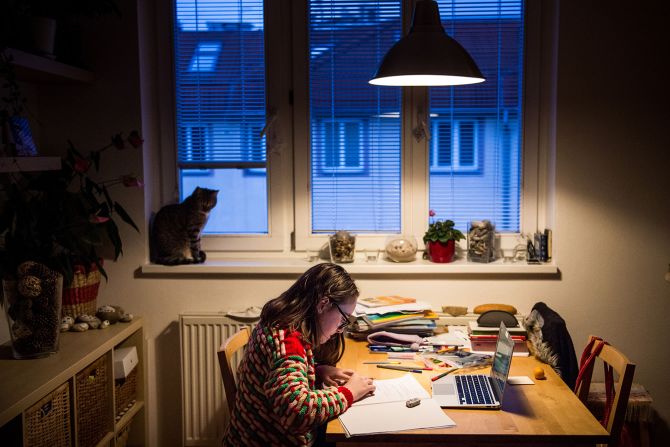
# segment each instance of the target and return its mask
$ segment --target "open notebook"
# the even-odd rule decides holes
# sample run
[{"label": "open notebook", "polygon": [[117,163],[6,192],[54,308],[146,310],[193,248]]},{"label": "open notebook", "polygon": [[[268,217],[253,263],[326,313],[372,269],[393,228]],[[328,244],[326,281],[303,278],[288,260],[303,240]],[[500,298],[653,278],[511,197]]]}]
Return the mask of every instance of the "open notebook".
[{"label": "open notebook", "polygon": [[[407,374],[399,378],[373,381],[377,388],[374,395],[357,402],[343,414],[339,418],[347,436],[362,435],[410,430],[447,427],[455,425],[454,421],[445,414],[429,394],[411,374]],[[409,398],[420,398],[422,403],[412,408],[407,408],[405,404]]]}]

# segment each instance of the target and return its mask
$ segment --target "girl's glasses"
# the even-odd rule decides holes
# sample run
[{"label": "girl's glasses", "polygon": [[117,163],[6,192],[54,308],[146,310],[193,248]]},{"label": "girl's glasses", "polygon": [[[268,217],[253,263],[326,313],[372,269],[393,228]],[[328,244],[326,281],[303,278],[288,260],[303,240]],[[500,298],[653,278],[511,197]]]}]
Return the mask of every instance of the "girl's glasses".
[{"label": "girl's glasses", "polygon": [[342,322],[338,325],[337,330],[339,331],[343,330],[349,326],[353,325],[357,318],[352,315],[349,315],[343,312],[341,308],[339,306],[335,301],[331,301],[333,305],[337,308],[342,317]]}]

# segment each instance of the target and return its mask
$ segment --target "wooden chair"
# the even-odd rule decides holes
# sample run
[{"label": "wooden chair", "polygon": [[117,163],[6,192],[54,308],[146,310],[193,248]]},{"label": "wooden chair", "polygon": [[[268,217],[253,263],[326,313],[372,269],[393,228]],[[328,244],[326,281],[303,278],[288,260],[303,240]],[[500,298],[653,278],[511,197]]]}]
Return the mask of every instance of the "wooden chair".
[{"label": "wooden chair", "polygon": [[236,333],[225,340],[217,352],[229,413],[232,413],[234,407],[237,388],[236,385],[236,377],[234,359],[235,354],[246,346],[250,337],[250,331],[248,327],[244,327]]},{"label": "wooden chair", "polygon": [[[622,353],[611,345],[604,345],[601,352],[596,357],[611,366],[616,373],[614,385],[615,396],[609,414],[607,426],[605,427],[610,434],[610,441],[608,445],[611,447],[619,444],[621,432],[623,425],[630,392],[633,380],[635,365]],[[582,379],[575,391],[580,400],[586,405],[589,393],[594,366],[596,362],[593,362],[588,369],[584,371]],[[597,342],[593,344],[592,353],[597,346]],[[589,343],[596,337],[590,335]]]}]

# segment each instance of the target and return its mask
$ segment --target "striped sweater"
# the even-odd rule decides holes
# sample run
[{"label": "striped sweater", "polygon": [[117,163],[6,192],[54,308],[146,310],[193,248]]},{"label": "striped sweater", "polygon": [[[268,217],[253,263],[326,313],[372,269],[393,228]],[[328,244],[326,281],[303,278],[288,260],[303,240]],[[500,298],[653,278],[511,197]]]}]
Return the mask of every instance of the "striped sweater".
[{"label": "striped sweater", "polygon": [[315,365],[310,343],[303,338],[301,333],[267,328],[260,324],[255,327],[238,370],[238,390],[230,424],[223,440],[223,446],[310,446],[314,441],[318,427],[343,413],[353,403],[353,396],[346,387],[328,387],[317,389],[315,381]]}]

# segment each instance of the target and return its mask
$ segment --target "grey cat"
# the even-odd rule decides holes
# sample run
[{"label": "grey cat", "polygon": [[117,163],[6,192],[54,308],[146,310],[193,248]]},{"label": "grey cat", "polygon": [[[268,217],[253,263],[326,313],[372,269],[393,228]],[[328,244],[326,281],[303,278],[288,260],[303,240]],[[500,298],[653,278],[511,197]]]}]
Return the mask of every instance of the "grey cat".
[{"label": "grey cat", "polygon": [[192,194],[179,204],[166,205],[159,210],[154,219],[152,232],[155,257],[154,262],[160,264],[169,265],[201,263],[205,261],[207,255],[200,249],[200,239],[201,233],[206,224],[210,211],[216,206],[218,190],[196,187]]}]

